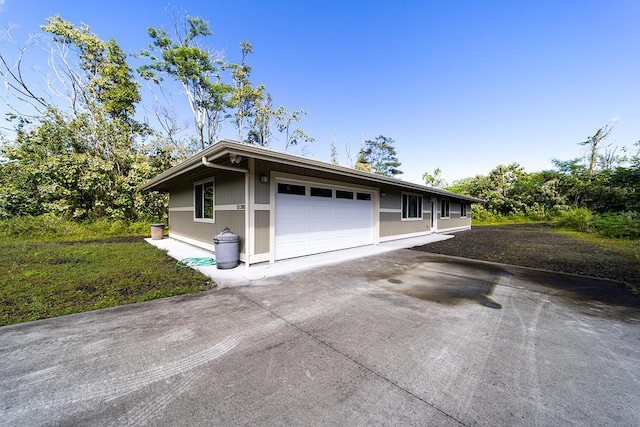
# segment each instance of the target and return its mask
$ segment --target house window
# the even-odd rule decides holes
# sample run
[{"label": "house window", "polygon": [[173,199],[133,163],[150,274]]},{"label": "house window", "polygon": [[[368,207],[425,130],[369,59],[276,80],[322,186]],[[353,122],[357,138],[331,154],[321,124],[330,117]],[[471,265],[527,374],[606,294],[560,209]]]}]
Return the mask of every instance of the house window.
[{"label": "house window", "polygon": [[449,218],[450,216],[450,204],[449,200],[441,200],[440,218]]},{"label": "house window", "polygon": [[402,194],[402,219],[422,219],[422,196],[416,195],[406,194]]},{"label": "house window", "polygon": [[461,204],[461,218],[466,218],[467,216],[467,204],[463,202]]},{"label": "house window", "polygon": [[206,221],[215,221],[214,212],[214,180],[204,182],[196,183],[194,187],[194,206],[195,208],[194,213],[195,219]]}]

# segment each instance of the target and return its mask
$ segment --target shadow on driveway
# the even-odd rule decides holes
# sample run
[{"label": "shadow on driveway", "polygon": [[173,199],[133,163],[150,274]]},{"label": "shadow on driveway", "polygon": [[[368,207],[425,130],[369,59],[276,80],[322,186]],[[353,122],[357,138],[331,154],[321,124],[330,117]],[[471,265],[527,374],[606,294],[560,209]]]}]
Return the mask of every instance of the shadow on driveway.
[{"label": "shadow on driveway", "polygon": [[575,305],[583,305],[589,307],[602,304],[617,306],[622,310],[608,311],[611,315],[622,320],[628,315],[628,310],[640,310],[640,300],[622,288],[622,284],[603,279],[583,277],[527,268],[432,254],[420,256],[405,264],[397,264],[388,271],[380,270],[366,276],[373,283],[387,290],[422,300],[451,306],[472,302],[494,309],[502,308],[501,304],[493,300],[491,296],[496,286],[523,286],[512,283],[512,275],[517,274],[520,282],[525,282],[530,290],[553,295]]}]

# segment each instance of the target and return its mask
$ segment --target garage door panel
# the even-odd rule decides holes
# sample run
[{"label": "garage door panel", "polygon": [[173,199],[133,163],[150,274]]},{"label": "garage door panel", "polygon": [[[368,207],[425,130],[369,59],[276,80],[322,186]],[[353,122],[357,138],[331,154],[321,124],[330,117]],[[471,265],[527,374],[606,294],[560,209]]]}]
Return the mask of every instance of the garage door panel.
[{"label": "garage door panel", "polygon": [[278,259],[284,259],[293,257],[298,256],[297,254],[306,249],[305,243],[298,240],[294,242],[279,242],[278,247],[278,254],[282,257]]},{"label": "garage door panel", "polygon": [[309,254],[314,253],[326,252],[327,251],[334,250],[334,239],[325,233],[310,233],[306,238],[307,247],[309,251]]},{"label": "garage door panel", "polygon": [[373,202],[353,199],[336,199],[334,190],[333,197],[321,197],[309,196],[310,192],[307,185],[306,196],[276,193],[275,240],[275,259],[282,259],[365,245],[373,244]]}]

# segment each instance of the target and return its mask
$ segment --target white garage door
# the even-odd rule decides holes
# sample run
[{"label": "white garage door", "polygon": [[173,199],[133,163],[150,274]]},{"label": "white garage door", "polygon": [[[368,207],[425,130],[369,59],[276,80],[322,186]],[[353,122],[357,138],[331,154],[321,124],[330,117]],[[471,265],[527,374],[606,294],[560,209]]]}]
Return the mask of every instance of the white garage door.
[{"label": "white garage door", "polygon": [[310,184],[306,185],[281,182],[277,184],[276,199],[275,234],[275,256],[277,260],[354,247],[373,244],[373,195],[369,192]]}]

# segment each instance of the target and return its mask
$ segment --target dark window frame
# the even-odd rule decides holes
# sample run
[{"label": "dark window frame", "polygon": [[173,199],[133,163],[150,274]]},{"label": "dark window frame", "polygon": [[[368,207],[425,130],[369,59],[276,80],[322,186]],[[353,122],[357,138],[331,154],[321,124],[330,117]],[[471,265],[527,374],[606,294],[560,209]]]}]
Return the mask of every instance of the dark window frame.
[{"label": "dark window frame", "polygon": [[329,188],[319,187],[310,186],[310,196],[312,197],[333,198],[333,190]]},{"label": "dark window frame", "polygon": [[285,183],[278,183],[277,192],[280,194],[296,195],[305,196],[306,194],[306,186],[304,185]]},{"label": "dark window frame", "polygon": [[340,190],[336,189],[336,199],[354,200],[354,192],[352,191],[344,190]]}]

